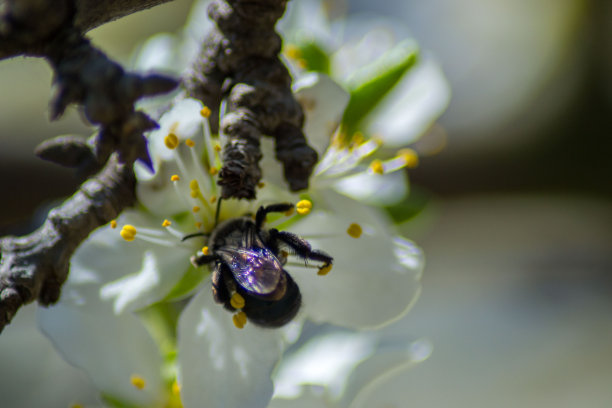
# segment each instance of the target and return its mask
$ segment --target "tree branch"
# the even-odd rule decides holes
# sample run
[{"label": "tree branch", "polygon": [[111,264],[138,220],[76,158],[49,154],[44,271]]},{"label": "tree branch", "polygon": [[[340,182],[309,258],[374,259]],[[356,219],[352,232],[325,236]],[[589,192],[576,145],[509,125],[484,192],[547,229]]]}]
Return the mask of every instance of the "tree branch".
[{"label": "tree branch", "polygon": [[252,199],[256,196],[256,187],[261,178],[260,161],[260,138],[264,135],[276,138],[276,158],[283,163],[285,177],[292,191],[305,189],[317,159],[317,152],[309,146],[301,130],[304,119],[301,107],[291,93],[291,77],[279,58],[282,40],[273,27],[284,12],[288,0],[216,0],[211,3],[208,11],[217,26],[205,40],[199,57],[185,83],[188,94],[201,100],[212,110],[211,123],[213,131],[217,131],[220,105],[222,98],[227,97],[228,109],[220,126],[229,139],[223,150],[223,167],[220,172],[219,183],[222,187],[222,196]]},{"label": "tree branch", "polygon": [[134,11],[165,2],[161,0],[149,1],[119,0],[104,2],[77,0],[9,0],[0,5],[0,58],[16,55],[32,55],[46,58],[55,72],[54,81],[55,92],[51,105],[51,119],[58,118],[71,103],[80,104],[89,121],[100,126],[98,134],[88,142],[74,138],[56,138],[42,144],[36,152],[40,157],[62,165],[76,168],[84,175],[88,176],[99,171],[98,175],[85,182],[73,196],[52,211],[39,229],[24,237],[3,237],[0,241],[0,331],[10,322],[19,307],[36,299],[45,306],[59,299],[61,286],[68,276],[70,258],[80,243],[96,228],[107,223],[135,201],[135,183],[132,166],[137,159],[152,168],[146,145],[145,132],[157,127],[156,123],[142,112],[135,111],[134,104],[140,98],[170,91],[178,85],[177,80],[157,75],[143,76],[126,72],[83,37],[83,32],[95,25]]},{"label": "tree branch", "polygon": [[44,224],[34,232],[24,237],[7,237],[0,239],[0,332],[12,319],[19,307],[35,300],[46,306],[59,300],[61,286],[68,276],[70,259],[76,248],[93,230],[115,218],[125,207],[133,204],[135,200],[134,187],[134,178],[131,164],[124,164],[119,161],[118,155],[114,154],[100,174],[84,183],[77,192],[60,206],[50,212]]}]

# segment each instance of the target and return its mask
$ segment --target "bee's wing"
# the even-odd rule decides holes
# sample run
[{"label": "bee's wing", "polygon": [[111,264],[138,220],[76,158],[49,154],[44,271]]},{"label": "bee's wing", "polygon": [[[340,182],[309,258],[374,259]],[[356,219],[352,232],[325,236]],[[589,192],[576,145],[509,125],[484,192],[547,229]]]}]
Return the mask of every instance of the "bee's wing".
[{"label": "bee's wing", "polygon": [[249,248],[244,248],[222,247],[216,251],[229,266],[232,273],[238,284],[248,291],[257,294],[264,295],[272,293],[277,287],[283,272],[281,263],[269,249],[257,247]]}]

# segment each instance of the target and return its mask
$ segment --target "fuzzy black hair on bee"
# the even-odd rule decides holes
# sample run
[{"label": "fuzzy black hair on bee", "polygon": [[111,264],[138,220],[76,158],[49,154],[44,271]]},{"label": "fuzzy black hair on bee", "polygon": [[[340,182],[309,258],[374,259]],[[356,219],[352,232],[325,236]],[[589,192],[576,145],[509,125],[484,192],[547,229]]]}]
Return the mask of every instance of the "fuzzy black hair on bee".
[{"label": "fuzzy black hair on bee", "polygon": [[301,304],[301,294],[298,286],[284,268],[289,252],[305,260],[319,261],[323,263],[319,268],[319,274],[325,274],[331,269],[333,258],[324,252],[313,248],[306,240],[290,232],[262,228],[268,213],[285,212],[293,210],[293,203],[280,203],[258,208],[254,221],[251,217],[240,217],[221,222],[212,232],[208,240],[207,251],[190,259],[195,266],[212,265],[212,289],[215,300],[234,313],[234,324],[239,328],[243,327],[247,319],[257,325],[264,327],[281,327],[293,319],[299,311]]}]

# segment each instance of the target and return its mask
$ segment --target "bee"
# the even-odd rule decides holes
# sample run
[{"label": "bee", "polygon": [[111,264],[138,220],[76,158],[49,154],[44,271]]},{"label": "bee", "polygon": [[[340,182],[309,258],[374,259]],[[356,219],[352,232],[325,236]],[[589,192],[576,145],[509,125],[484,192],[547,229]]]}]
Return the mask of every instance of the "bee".
[{"label": "bee", "polygon": [[190,259],[194,266],[212,265],[212,290],[215,301],[223,305],[228,310],[234,312],[244,312],[249,321],[259,326],[273,328],[283,326],[295,317],[301,306],[301,294],[298,286],[291,276],[284,268],[289,252],[305,260],[319,261],[323,263],[319,268],[319,274],[325,274],[331,269],[333,258],[321,250],[313,249],[307,241],[295,234],[275,229],[262,229],[267,214],[277,212],[283,213],[293,209],[293,203],[279,203],[259,208],[254,219],[246,216],[227,220],[217,225],[212,231],[208,240],[208,253],[194,256]]}]

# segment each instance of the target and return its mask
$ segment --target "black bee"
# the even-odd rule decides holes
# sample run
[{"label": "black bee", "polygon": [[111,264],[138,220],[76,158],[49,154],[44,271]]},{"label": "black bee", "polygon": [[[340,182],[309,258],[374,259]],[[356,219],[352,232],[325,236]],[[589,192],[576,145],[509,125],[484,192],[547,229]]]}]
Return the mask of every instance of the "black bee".
[{"label": "black bee", "polygon": [[[285,248],[305,260],[322,261],[323,265],[319,268],[319,274],[326,274],[331,268],[333,258],[321,250],[313,250],[307,241],[292,233],[275,229],[262,229],[267,214],[273,212],[286,212],[294,208],[290,203],[281,203],[258,208],[254,221],[251,217],[234,218],[221,223],[212,231],[208,241],[208,253],[191,257],[191,261],[196,267],[214,263],[212,275],[212,289],[215,300],[231,311],[241,310],[252,323],[265,327],[281,327],[294,318],[301,305],[301,293],[296,283],[283,267],[287,260],[288,253],[283,250]],[[240,302],[236,302],[235,293],[240,294]]]}]

